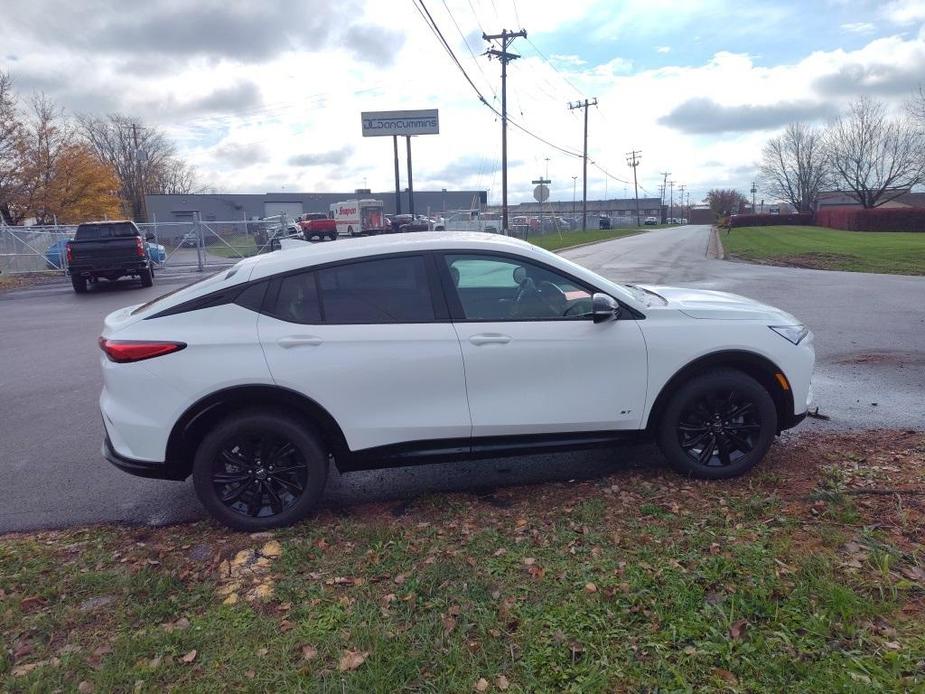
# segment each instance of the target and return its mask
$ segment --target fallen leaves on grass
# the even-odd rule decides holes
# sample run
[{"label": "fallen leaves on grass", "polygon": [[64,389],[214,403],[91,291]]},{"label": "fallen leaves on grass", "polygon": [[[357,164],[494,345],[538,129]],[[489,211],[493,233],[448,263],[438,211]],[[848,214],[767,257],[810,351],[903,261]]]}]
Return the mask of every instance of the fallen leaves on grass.
[{"label": "fallen leaves on grass", "polygon": [[365,662],[369,655],[369,652],[363,652],[348,650],[346,650],[338,661],[338,670],[342,672],[353,671],[359,668]]},{"label": "fallen leaves on grass", "polygon": [[198,654],[197,650],[193,649],[180,658],[182,662],[188,664],[192,663],[196,658]]},{"label": "fallen leaves on grass", "polygon": [[740,619],[732,624],[729,629],[729,636],[734,640],[740,640],[744,635],[748,626],[748,622],[744,619]]},{"label": "fallen leaves on grass", "polygon": [[317,648],[313,645],[306,644],[308,645],[303,645],[301,649],[302,655],[305,660],[315,660],[318,656],[318,652]]}]

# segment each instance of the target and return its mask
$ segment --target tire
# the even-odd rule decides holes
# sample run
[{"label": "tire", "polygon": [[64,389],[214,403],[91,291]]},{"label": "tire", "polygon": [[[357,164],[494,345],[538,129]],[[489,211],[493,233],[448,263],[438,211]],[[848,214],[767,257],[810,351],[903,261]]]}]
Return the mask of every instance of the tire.
[{"label": "tire", "polygon": [[716,369],[695,377],[681,386],[672,395],[658,423],[657,438],[659,446],[673,468],[682,474],[707,479],[726,479],[744,474],[762,460],[770,446],[777,429],[777,413],[775,405],[767,390],[745,373],[732,369]]},{"label": "tire", "polygon": [[76,294],[83,294],[88,292],[88,286],[87,279],[84,277],[76,275],[72,275],[71,280],[72,286]]},{"label": "tire", "polygon": [[[325,486],[328,469],[328,458],[317,437],[301,423],[282,411],[255,410],[231,415],[221,422],[204,437],[197,449],[193,466],[193,481],[197,496],[212,516],[221,523],[233,529],[250,532],[291,525],[302,519],[316,507]],[[281,462],[289,468],[282,473],[270,469],[272,460]],[[273,451],[267,458],[266,449]]]},{"label": "tire", "polygon": [[141,285],[142,288],[148,288],[153,286],[154,282],[154,273],[153,268],[149,266],[140,273]]},{"label": "tire", "polygon": [[328,239],[332,241],[333,241],[337,240],[337,236],[336,232],[328,234]]}]

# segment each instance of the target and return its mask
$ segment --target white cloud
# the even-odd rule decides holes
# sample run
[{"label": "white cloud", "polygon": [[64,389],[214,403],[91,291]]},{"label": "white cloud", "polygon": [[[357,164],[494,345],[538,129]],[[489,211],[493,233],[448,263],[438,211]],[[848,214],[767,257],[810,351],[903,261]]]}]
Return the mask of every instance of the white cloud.
[{"label": "white cloud", "polygon": [[672,47],[668,46],[660,46],[656,48],[656,51],[661,54],[665,54],[670,53]]},{"label": "white cloud", "polygon": [[892,0],[883,7],[882,14],[891,21],[900,24],[908,24],[923,21],[925,21],[925,0]]},{"label": "white cloud", "polygon": [[861,34],[872,33],[876,28],[874,24],[869,22],[855,22],[851,23],[840,24],[840,28],[845,31],[852,33],[857,33]]}]

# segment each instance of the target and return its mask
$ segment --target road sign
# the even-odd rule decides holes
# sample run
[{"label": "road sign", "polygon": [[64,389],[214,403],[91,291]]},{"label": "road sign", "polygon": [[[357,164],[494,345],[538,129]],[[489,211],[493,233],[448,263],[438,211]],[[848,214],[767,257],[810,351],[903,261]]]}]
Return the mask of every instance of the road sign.
[{"label": "road sign", "polygon": [[406,136],[434,134],[439,134],[439,121],[437,109],[423,110],[361,112],[362,130],[362,135],[366,137],[399,135]]},{"label": "road sign", "polygon": [[534,199],[538,202],[542,203],[549,199],[549,188],[544,184],[538,184],[534,189],[533,193]]}]

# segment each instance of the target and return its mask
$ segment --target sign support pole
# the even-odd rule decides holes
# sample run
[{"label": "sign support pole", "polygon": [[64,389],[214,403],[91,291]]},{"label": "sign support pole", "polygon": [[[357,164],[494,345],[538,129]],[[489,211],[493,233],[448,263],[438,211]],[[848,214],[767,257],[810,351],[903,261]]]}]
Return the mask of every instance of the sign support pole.
[{"label": "sign support pole", "polygon": [[409,199],[409,211],[413,218],[414,212],[413,183],[412,170],[411,138],[411,136],[406,136],[407,152],[407,170]]},{"label": "sign support pole", "polygon": [[399,168],[399,160],[397,139],[398,135],[393,135],[394,163],[395,187],[395,214],[401,214],[401,194]]}]

